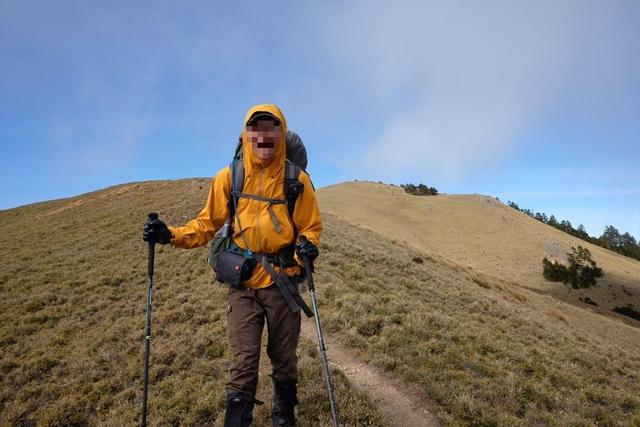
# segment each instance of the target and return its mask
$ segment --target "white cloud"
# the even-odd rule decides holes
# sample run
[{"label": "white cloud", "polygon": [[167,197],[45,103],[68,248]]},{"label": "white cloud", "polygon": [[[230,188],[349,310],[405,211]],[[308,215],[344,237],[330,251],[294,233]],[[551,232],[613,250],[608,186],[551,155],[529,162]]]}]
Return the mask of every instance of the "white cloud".
[{"label": "white cloud", "polygon": [[535,127],[542,116],[568,102],[590,103],[606,110],[608,101],[638,70],[637,42],[630,42],[628,37],[639,32],[627,27],[634,22],[632,3],[572,1],[550,3],[536,2],[381,2],[359,1],[333,10],[334,15],[328,17],[327,27],[332,27],[331,54],[346,72],[356,75],[363,90],[373,97],[370,110],[381,121],[381,130],[372,143],[361,150],[363,175],[394,181],[412,172],[423,171],[451,180],[500,161],[517,143],[518,137]]},{"label": "white cloud", "polygon": [[[34,74],[35,65],[23,70],[19,60],[13,73],[0,69],[12,87],[27,88],[41,83],[44,92],[59,85],[63,90],[52,90],[56,105],[50,121],[55,121],[56,145],[68,134],[69,160],[83,165],[103,158],[110,141],[121,141],[114,149],[134,160],[142,138],[149,133],[170,134],[172,123],[184,130],[195,126],[210,132],[213,121],[235,138],[243,111],[254,99],[281,102],[295,130],[302,126],[303,136],[319,159],[344,167],[343,174],[393,181],[427,173],[451,180],[494,166],[515,147],[519,136],[536,126],[540,118],[567,103],[594,104],[607,109],[607,100],[629,81],[629,75],[640,74],[638,2],[574,0],[558,2],[490,1],[478,2],[376,1],[330,2],[307,5],[300,2],[273,2],[268,4],[145,2],[122,6],[77,3],[29,5],[12,4],[0,13],[0,49],[5,41],[17,58],[33,56],[52,75],[51,81]],[[214,143],[227,146],[222,138]]]}]

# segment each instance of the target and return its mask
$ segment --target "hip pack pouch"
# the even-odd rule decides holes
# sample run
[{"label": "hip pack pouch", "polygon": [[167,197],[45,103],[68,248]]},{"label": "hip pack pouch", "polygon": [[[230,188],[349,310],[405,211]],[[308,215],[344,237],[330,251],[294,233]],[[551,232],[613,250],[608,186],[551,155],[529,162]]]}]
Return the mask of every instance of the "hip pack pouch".
[{"label": "hip pack pouch", "polygon": [[230,220],[227,220],[223,226],[214,236],[208,258],[208,262],[216,274],[214,278],[218,281],[240,289],[244,288],[242,282],[249,279],[255,266],[256,262],[254,258],[244,256],[244,252],[231,238],[231,234]]},{"label": "hip pack pouch", "polygon": [[255,266],[256,262],[254,258],[247,258],[242,255],[229,250],[224,250],[217,256],[216,273],[216,280],[227,284],[235,288],[244,289],[242,282],[249,279]]}]

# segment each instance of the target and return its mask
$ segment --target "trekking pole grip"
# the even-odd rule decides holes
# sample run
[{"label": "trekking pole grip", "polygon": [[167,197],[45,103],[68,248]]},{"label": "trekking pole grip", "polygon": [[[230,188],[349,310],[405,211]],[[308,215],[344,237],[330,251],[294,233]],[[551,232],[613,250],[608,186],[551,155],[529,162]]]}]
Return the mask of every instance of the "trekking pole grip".
[{"label": "trekking pole grip", "polygon": [[[312,272],[313,270],[313,262],[307,255],[303,255],[303,260],[307,281],[307,285],[310,291],[315,291],[315,287],[314,285]],[[300,236],[300,241],[304,243],[308,240],[305,235]]]},{"label": "trekking pole grip", "polygon": [[[155,250],[154,252],[155,247],[155,243],[154,239],[149,239],[148,264],[148,281],[153,281],[154,260]],[[155,211],[148,214],[148,222],[151,223],[158,221],[158,215]]]},{"label": "trekking pole grip", "polygon": [[307,283],[309,290],[315,291],[315,287],[313,279],[312,270],[313,272],[313,266],[312,262],[307,255],[303,257],[305,271],[306,273],[307,279]]}]

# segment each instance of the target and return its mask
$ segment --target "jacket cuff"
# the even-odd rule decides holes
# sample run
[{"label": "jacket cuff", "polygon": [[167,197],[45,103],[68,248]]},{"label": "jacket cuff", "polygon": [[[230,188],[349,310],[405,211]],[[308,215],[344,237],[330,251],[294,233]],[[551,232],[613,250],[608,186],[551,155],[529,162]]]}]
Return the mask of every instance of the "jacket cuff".
[{"label": "jacket cuff", "polygon": [[312,243],[317,247],[318,247],[319,243],[315,237],[309,237],[303,233],[297,236],[296,242],[300,241],[300,239],[303,235],[304,236]]},{"label": "jacket cuff", "polygon": [[168,228],[174,237],[171,239],[170,243],[175,246],[179,246],[183,242],[183,238],[184,238],[183,234],[179,232],[177,228],[172,226],[168,226],[167,228]]}]

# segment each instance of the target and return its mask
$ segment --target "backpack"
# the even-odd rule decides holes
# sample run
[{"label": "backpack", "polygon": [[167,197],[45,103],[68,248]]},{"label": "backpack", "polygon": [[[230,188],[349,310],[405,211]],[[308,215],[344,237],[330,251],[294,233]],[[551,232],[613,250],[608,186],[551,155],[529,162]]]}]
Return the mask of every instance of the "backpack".
[{"label": "backpack", "polygon": [[[216,273],[219,254],[223,251],[233,252],[246,258],[252,258],[253,254],[250,250],[244,251],[232,240],[233,230],[233,219],[236,213],[238,198],[245,197],[260,200],[274,204],[287,204],[289,216],[293,218],[296,200],[304,189],[304,184],[298,180],[301,171],[306,170],[307,162],[307,156],[306,149],[300,137],[294,132],[288,130],[286,134],[286,155],[285,164],[284,199],[271,199],[261,196],[241,193],[244,183],[244,167],[242,157],[242,137],[240,136],[233,158],[229,166],[231,173],[231,191],[229,203],[230,216],[213,237],[207,261]],[[295,238],[292,243],[281,250],[276,254],[267,254],[282,267],[296,266],[298,264],[293,257],[295,246]],[[280,226],[275,216],[272,216],[277,231]],[[294,223],[294,236],[297,234]],[[221,281],[217,273],[217,280]]]}]

